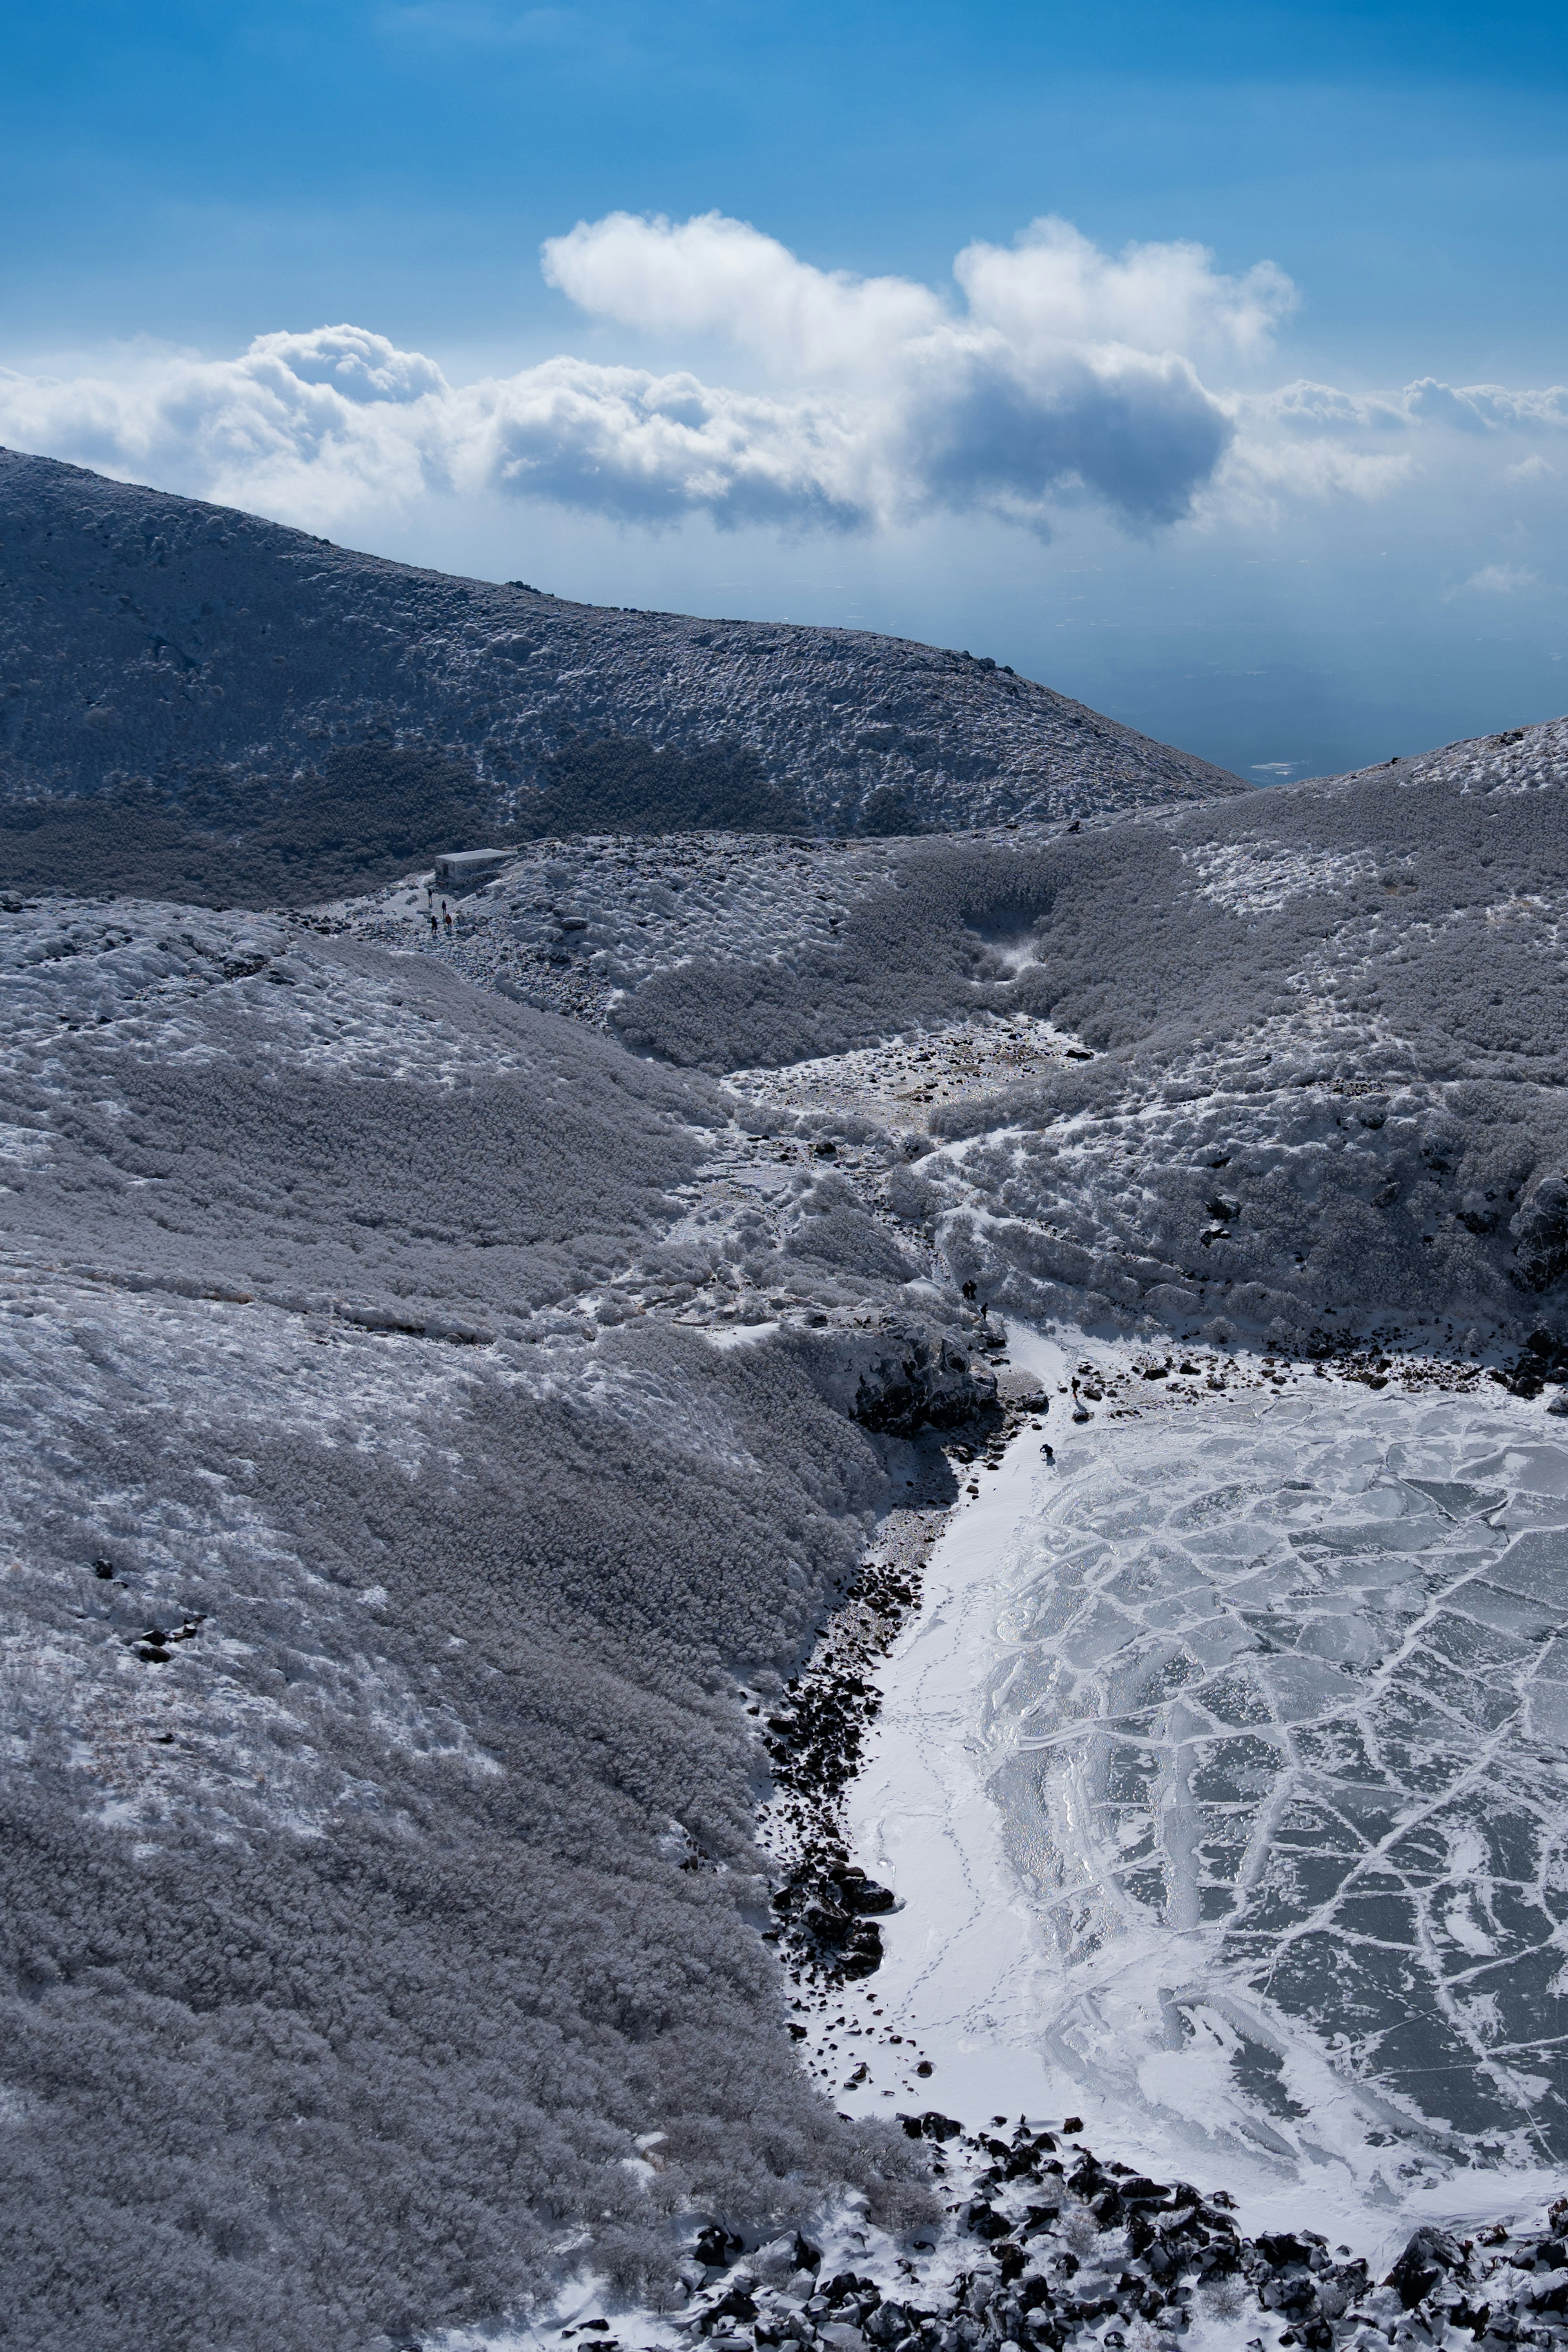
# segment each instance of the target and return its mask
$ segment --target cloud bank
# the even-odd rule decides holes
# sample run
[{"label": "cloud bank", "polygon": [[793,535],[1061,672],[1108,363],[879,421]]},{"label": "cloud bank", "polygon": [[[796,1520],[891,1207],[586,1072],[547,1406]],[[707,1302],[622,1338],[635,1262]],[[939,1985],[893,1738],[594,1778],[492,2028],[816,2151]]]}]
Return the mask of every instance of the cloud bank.
[{"label": "cloud bank", "polygon": [[1064,509],[1091,503],[1138,532],[1224,511],[1275,516],[1289,499],[1384,496],[1423,467],[1438,444],[1506,447],[1516,480],[1538,467],[1541,439],[1568,434],[1568,392],[1451,387],[1427,377],[1397,395],[1366,397],[1309,383],[1256,388],[1295,289],[1270,262],[1231,278],[1192,243],[1142,244],[1108,256],[1061,219],[1038,220],[1007,247],[976,242],[956,257],[952,297],[911,280],[819,270],[748,225],[713,214],[680,224],[616,214],[546,244],[545,278],[587,316],[634,337],[730,348],[746,387],[712,383],[693,373],[559,357],[508,376],[454,386],[434,362],[355,325],[261,336],[234,360],[132,352],[101,374],[64,379],[0,371],[0,440],[319,528],[347,525],[441,492],[534,499],[630,524],[658,527],[700,512],[722,526],[876,531],[941,513],[1000,518],[1042,536]]}]

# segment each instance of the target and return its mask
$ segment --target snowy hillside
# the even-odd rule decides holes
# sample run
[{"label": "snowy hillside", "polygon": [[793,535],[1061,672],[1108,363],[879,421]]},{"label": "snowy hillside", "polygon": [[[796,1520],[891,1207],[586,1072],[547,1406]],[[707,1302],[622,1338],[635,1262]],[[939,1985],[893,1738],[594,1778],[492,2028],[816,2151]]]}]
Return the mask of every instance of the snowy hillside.
[{"label": "snowy hillside", "polygon": [[1401,2326],[1559,2330],[1568,2260],[1548,2212],[1568,2159],[1559,2054],[1568,1158],[1562,1121],[1565,747],[1560,724],[1351,778],[1102,822],[840,843],[734,831],[541,839],[465,897],[411,863],[394,884],[287,912],[12,891],[0,916],[5,1097],[0,1139],[6,1813],[0,2221],[16,2340],[44,2352],[475,2352],[593,2336],[632,2347],[970,2352],[976,2345],[1237,2346],[1384,2342]]},{"label": "snowy hillside", "polygon": [[[604,837],[532,847],[434,936],[419,892],[341,908],[351,932],[424,950],[475,979],[573,1013],[645,1053],[721,1074],[857,1055],[863,1108],[906,1136],[886,1203],[939,1244],[948,1268],[1023,1314],[1152,1315],[1266,1331],[1294,1347],[1387,1312],[1441,1332],[1522,1335],[1560,1300],[1568,1274],[1568,992],[1560,940],[1568,890],[1568,722],[1559,721],[1350,777],[1073,833],[1026,827],[969,840],[806,845],[699,836],[645,844]],[[1043,1061],[1015,1055],[977,1104],[949,1087],[921,1087],[919,1060],[975,1019],[1059,1041]]]},{"label": "snowy hillside", "polygon": [[655,833],[688,825],[874,834],[1045,816],[1055,820],[1245,791],[1239,780],[974,655],[851,631],[582,606],[531,587],[454,579],[350,551],[248,515],[110,481],[61,463],[0,451],[0,887],[127,891],[262,906],[388,879],[466,833],[486,839],[552,835],[596,826]]}]

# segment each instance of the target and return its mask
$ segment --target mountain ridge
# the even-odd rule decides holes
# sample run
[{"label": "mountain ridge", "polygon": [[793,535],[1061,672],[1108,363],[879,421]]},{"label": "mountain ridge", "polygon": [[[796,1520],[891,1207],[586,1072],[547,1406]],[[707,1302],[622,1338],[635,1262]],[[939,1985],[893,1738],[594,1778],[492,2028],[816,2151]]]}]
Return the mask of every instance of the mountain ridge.
[{"label": "mountain ridge", "polygon": [[[1253,790],[1241,780],[983,658],[873,633],[581,605],[526,585],[466,580],[357,552],[251,515],[114,481],[57,461],[0,451],[0,656],[5,688],[0,753],[7,878],[28,887],[191,888],[172,839],[167,873],[130,870],[123,837],[160,817],[214,848],[276,822],[290,835],[319,815],[325,781],[354,831],[356,795],[332,775],[347,758],[380,763],[369,794],[412,781],[386,763],[442,762],[419,786],[442,803],[431,847],[448,845],[442,829],[499,835],[719,827],[874,835],[1118,814]],[[90,823],[78,806],[67,867],[57,833],[26,843],[66,803],[92,803]],[[407,844],[380,858],[364,878],[383,879],[413,852]],[[340,857],[318,895],[345,886]]]}]

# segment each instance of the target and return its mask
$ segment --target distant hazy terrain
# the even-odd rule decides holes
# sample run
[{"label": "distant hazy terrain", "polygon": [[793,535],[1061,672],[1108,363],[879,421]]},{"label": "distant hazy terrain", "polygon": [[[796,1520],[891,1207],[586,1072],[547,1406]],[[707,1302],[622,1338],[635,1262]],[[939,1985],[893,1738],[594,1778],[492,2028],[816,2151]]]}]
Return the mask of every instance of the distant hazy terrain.
[{"label": "distant hazy terrain", "polygon": [[131,890],[215,903],[292,903],[382,881],[452,843],[599,830],[659,832],[694,827],[876,834],[1123,810],[1246,789],[1239,780],[972,655],[844,630],[722,621],[580,605],[528,588],[455,579],[352,552],[246,514],[120,484],[50,460],[0,452],[0,887]]}]

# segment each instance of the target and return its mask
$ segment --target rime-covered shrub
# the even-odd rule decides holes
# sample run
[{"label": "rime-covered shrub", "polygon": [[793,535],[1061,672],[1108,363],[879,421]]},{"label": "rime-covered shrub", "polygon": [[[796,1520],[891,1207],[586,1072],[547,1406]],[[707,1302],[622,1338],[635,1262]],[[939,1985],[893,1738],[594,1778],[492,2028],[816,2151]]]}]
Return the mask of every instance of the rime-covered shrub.
[{"label": "rime-covered shrub", "polygon": [[[943,1142],[991,1141],[923,1160],[919,1179],[904,1178],[911,1223],[937,1226],[951,1266],[1026,1313],[1282,1314],[1301,1332],[1325,1314],[1389,1310],[1516,1325],[1549,1314],[1568,1270],[1552,1188],[1568,1161],[1561,1092],[1568,1079],[1568,986],[1556,940],[1568,897],[1568,728],[1530,730],[1520,747],[1460,746],[1427,761],[1075,835],[1019,837],[1012,845],[911,842],[846,905],[837,940],[746,963],[688,964],[643,982],[618,1012],[622,1029],[674,1058],[717,1069],[857,1046],[988,1011],[1030,1013],[1084,1042],[1095,1055],[1009,1094],[938,1106],[929,1125]],[[1209,1170],[1228,1160],[1236,1213],[1211,1213]]]},{"label": "rime-covered shrub", "polygon": [[908,1281],[916,1271],[906,1253],[899,1248],[885,1226],[865,1212],[852,1205],[834,1205],[803,1218],[794,1229],[787,1247],[798,1258],[815,1260],[832,1268],[895,1282]]},{"label": "rime-covered shrub", "polygon": [[[716,1114],[711,1090],[580,1030],[487,997],[426,966],[290,935],[121,907],[17,918],[5,943],[17,1084],[4,1211],[20,1275],[0,1325],[0,1511],[7,1564],[5,1839],[0,1848],[0,2258],[8,2337],[38,2352],[344,2352],[522,2310],[570,2242],[630,2293],[668,2297],[683,2214],[769,2234],[845,2181],[894,2209],[918,2192],[919,2165],[899,2134],[841,2124],[794,2062],[751,1831],[756,1751],[735,1682],[791,1672],[888,1488],[881,1445],[823,1399],[809,1341],[716,1351],[695,1332],[637,1323],[586,1339],[580,1318],[534,1313],[633,1259],[674,1266],[694,1245],[666,1240]],[[628,2163],[648,2133],[664,2133],[653,2177]]]},{"label": "rime-covered shrub", "polygon": [[768,776],[756,752],[733,741],[706,746],[690,754],[638,737],[612,734],[574,737],[541,767],[539,788],[519,812],[524,830],[539,836],[577,834],[655,835],[702,830],[781,831],[806,822],[798,800]]}]

